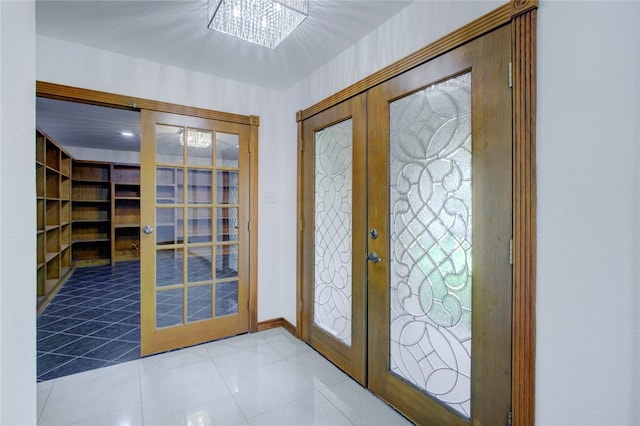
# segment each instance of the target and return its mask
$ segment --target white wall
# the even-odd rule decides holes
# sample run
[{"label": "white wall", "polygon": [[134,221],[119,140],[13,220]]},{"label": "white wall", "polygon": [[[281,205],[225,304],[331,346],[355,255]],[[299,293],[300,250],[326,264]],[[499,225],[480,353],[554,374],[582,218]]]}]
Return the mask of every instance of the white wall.
[{"label": "white wall", "polygon": [[640,384],[640,301],[639,297],[640,149],[640,2],[541,2],[539,13],[538,96],[538,273],[537,412],[539,425],[637,425],[639,421]]},{"label": "white wall", "polygon": [[9,2],[3,0],[0,4],[0,342],[0,425],[32,425],[36,424],[35,323],[35,224],[35,179],[33,164],[34,160],[35,86],[35,11],[33,2]]},{"label": "white wall", "polygon": [[[259,283],[258,320],[262,321],[283,316],[283,297],[286,267],[280,267],[287,262],[284,254],[292,249],[273,249],[284,234],[295,234],[295,227],[291,230],[287,217],[295,224],[295,213],[286,212],[284,200],[290,197],[287,186],[282,183],[284,170],[291,166],[282,162],[283,142],[281,121],[284,102],[283,92],[266,89],[147,61],[41,36],[37,36],[37,79],[43,81],[208,109],[240,114],[260,116],[259,141],[259,193],[272,192],[276,194],[276,203],[259,203],[259,255],[258,278]],[[73,153],[86,160],[94,154],[88,149],[76,149]],[[129,161],[121,157],[107,153],[110,159]]]}]

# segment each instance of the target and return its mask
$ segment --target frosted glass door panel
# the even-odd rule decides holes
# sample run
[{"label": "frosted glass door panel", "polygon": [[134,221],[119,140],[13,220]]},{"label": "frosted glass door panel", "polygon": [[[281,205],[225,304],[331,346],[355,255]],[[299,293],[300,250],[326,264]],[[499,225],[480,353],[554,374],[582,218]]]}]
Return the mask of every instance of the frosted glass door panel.
[{"label": "frosted glass door panel", "polygon": [[390,370],[422,391],[466,417],[471,414],[471,251],[472,247],[471,194],[471,74],[464,74],[392,102],[390,106],[390,255]]},{"label": "frosted glass door panel", "polygon": [[333,125],[315,133],[315,280],[314,303],[314,324],[327,332],[346,345],[351,346],[352,300],[352,158],[352,121],[350,119]]}]

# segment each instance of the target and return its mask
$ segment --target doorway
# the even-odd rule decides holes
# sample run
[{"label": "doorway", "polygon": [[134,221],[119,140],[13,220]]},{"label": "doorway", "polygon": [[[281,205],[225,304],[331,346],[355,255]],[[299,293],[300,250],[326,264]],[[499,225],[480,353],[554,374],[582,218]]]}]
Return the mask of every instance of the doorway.
[{"label": "doorway", "polygon": [[511,408],[511,314],[512,269],[510,263],[510,243],[512,232],[512,128],[511,89],[507,80],[511,58],[511,31],[507,25],[378,84],[357,97],[320,112],[301,122],[302,264],[301,337],[343,369],[418,424],[501,424],[506,422]]},{"label": "doorway", "polygon": [[45,191],[36,191],[38,215],[38,262],[37,377],[40,381],[140,358],[140,277],[139,254],[140,169],[139,164],[140,142],[140,111],[118,109],[36,97],[36,182]]},{"label": "doorway", "polygon": [[[113,277],[118,277],[119,284],[122,285],[122,280],[134,281],[135,292],[126,295],[128,305],[126,309],[136,308],[134,313],[133,310],[129,315],[129,322],[133,321],[134,316],[136,320],[136,324],[127,324],[136,327],[133,333],[126,333],[129,340],[133,339],[136,333],[134,341],[129,342],[129,344],[135,344],[135,348],[129,350],[126,357],[118,362],[136,358],[140,356],[140,278],[140,265],[139,261],[126,261],[133,257],[130,252],[142,250],[141,244],[132,244],[130,240],[126,250],[126,255],[118,256],[118,258],[110,259],[107,253],[107,262],[112,259],[114,265],[88,265],[92,262],[84,262],[80,268],[80,262],[76,262],[74,272],[69,278],[63,288],[56,288],[54,292],[58,295],[52,300],[58,299],[62,300],[66,298],[75,297],[79,297],[75,302],[82,302],[89,303],[83,295],[83,291],[91,291],[87,286],[87,277],[96,278],[103,284],[100,288],[100,283],[96,283],[97,287],[96,290],[104,290],[104,283]],[[131,131],[136,140],[136,149],[134,155],[128,155],[121,150],[115,149],[112,157],[99,156],[97,159],[106,162],[114,161],[121,165],[124,160],[131,166],[138,167],[138,179],[139,179],[140,150],[139,146],[140,124],[140,114],[136,104],[127,98],[127,107],[124,106],[118,95],[113,95],[97,92],[38,82],[37,89],[38,99],[48,102],[63,102],[74,105],[79,108],[90,110],[98,108],[105,110],[115,111],[121,113],[130,113],[136,115],[136,124],[137,130]],[[254,222],[253,227],[246,226],[241,231],[243,240],[248,248],[248,252],[242,260],[247,266],[243,274],[244,286],[242,291],[245,296],[245,301],[242,308],[238,309],[237,304],[237,296],[238,292],[237,285],[232,290],[230,281],[232,277],[227,277],[229,282],[219,282],[219,290],[215,297],[225,299],[219,305],[215,311],[215,315],[221,315],[228,314],[235,310],[236,312],[241,311],[245,318],[243,321],[246,325],[245,331],[250,329],[254,331],[256,327],[255,322],[256,317],[255,308],[255,295],[257,291],[256,283],[257,271],[248,268],[250,264],[255,268],[257,261],[255,257],[257,253],[257,232],[253,232],[258,228]],[[97,318],[90,317],[92,311],[98,314],[105,314],[93,307],[82,312],[71,312],[71,310],[78,310],[80,307],[74,307],[69,311],[70,306],[67,302],[67,306],[56,306],[57,316],[49,315],[49,312],[45,311],[39,322],[49,330],[43,329],[40,333],[41,337],[46,338],[56,333],[65,334],[74,327],[72,336],[66,336],[70,340],[64,343],[68,350],[75,352],[84,351],[80,356],[86,355],[90,352],[84,350],[78,344],[80,340],[85,341],[105,336],[92,335],[97,332],[104,333],[108,327],[103,327],[99,329],[88,325],[98,326],[98,324],[90,324],[87,322],[102,320],[107,317]],[[247,154],[250,143],[254,144],[254,151],[251,160],[245,163],[246,167],[257,166],[257,126],[259,122],[257,117],[244,117],[231,114],[218,113],[214,111],[199,110],[194,108],[186,108],[169,104],[158,104],[152,101],[139,100],[142,106],[154,106],[156,110],[171,109],[172,111],[183,112],[187,109],[189,114],[198,114],[218,118],[222,115],[224,123],[242,121],[245,129],[243,135],[244,139],[243,141]],[[117,360],[113,359],[107,360],[100,359],[89,362],[86,360],[79,360],[82,366],[75,370],[68,368],[72,365],[67,365],[67,369],[60,369],[61,365],[54,365],[50,362],[56,358],[60,361],[68,364],[69,359],[55,352],[59,348],[46,347],[46,354],[50,355],[46,361],[38,364],[42,367],[44,373],[50,373],[54,370],[59,370],[55,373],[59,375],[64,375],[99,367],[103,365],[109,365]],[[249,217],[257,217],[257,204],[253,198],[257,198],[257,187],[257,174],[251,173],[247,172],[243,177],[242,183],[247,189],[242,191],[244,198],[242,203],[246,202],[248,207],[243,213],[248,222]],[[134,203],[140,204],[140,182],[138,180],[137,185],[137,194],[129,193],[125,194],[121,193],[123,189],[126,191],[132,190],[135,185],[131,185],[132,182],[126,182],[119,186],[116,184],[116,189],[112,185],[110,188],[114,195],[118,192],[117,200],[113,200],[113,206],[122,206],[124,202],[126,208]],[[130,232],[132,225],[130,222],[131,217],[127,216],[125,223],[116,224],[116,230],[106,231],[107,236],[115,239],[117,235],[122,235],[124,230],[125,236],[132,236],[131,240],[135,239],[139,241],[142,234],[140,230],[140,219],[139,212],[136,225],[137,230],[135,234]],[[92,136],[96,136],[90,132],[97,128],[89,126],[83,128],[81,120],[77,119],[83,115],[73,114],[70,116],[71,122],[60,123],[63,127],[66,126],[73,131],[83,131]],[[193,308],[201,302],[205,297],[199,292],[194,292],[192,290],[190,294],[194,300],[189,306]],[[85,154],[92,152],[91,147],[85,147],[78,150],[83,154],[81,158],[86,159]],[[225,211],[227,212],[238,206],[218,206],[220,211]],[[81,284],[83,288],[72,288],[74,281],[85,281]],[[198,309],[198,319],[204,315],[206,308]],[[201,227],[198,227],[203,233],[205,229],[204,222],[206,222],[206,217],[205,220],[200,220]],[[39,376],[39,380],[49,378],[55,378],[51,374]],[[71,316],[68,318],[60,317],[66,309]],[[65,287],[72,291],[73,289],[75,294],[64,294]],[[108,215],[107,219],[111,219],[115,217],[112,209]],[[232,255],[221,261],[230,264]],[[117,326],[122,327],[122,325],[112,324],[99,324],[102,326]],[[93,247],[95,243],[86,242],[84,246]],[[119,301],[111,301],[114,309]],[[97,114],[88,113],[87,115],[91,116],[95,119]],[[86,335],[76,334],[81,332],[84,327]],[[254,295],[253,301],[249,302],[249,295]],[[194,322],[193,312],[192,308],[190,320]],[[53,309],[54,303],[50,303],[48,309]],[[69,228],[73,229],[73,224],[70,220]],[[39,349],[45,349],[45,345],[39,345]],[[87,138],[85,135],[85,139],[89,139],[95,142],[95,138]],[[228,242],[225,246],[231,246],[233,242]],[[123,249],[116,244],[116,250]],[[99,345],[91,350],[96,349],[105,345]],[[255,203],[249,207],[248,204],[253,201]],[[234,144],[232,148],[237,148],[238,144]],[[249,248],[249,241],[254,245]],[[79,152],[76,148],[71,150],[75,152]],[[131,157],[135,157],[133,161],[129,161]],[[104,263],[105,259],[101,259],[100,263]],[[82,252],[89,252],[92,250],[85,250]],[[72,178],[71,171],[68,177]],[[107,97],[109,102],[104,102]],[[235,303],[230,303],[233,298]],[[72,317],[71,315],[77,315],[81,316]],[[59,107],[53,109],[59,111]],[[229,124],[223,124],[223,126],[229,126]],[[231,251],[232,247],[226,247]],[[52,325],[55,321],[58,325]],[[103,340],[97,343],[105,343]],[[84,274],[85,280],[81,279]],[[103,299],[102,303],[108,302]],[[124,209],[128,211],[130,214],[130,209]],[[98,251],[104,253],[103,249]],[[162,350],[167,350],[172,348],[166,348]],[[117,306],[118,309],[124,306]],[[77,225],[82,227],[82,223]],[[123,171],[119,170],[116,174]],[[228,335],[237,334],[236,332]],[[122,293],[120,296],[125,297]],[[83,324],[76,323],[79,321]],[[72,92],[72,96],[68,95]],[[219,209],[215,209],[216,213]],[[214,229],[216,227],[208,227]],[[85,308],[89,308],[88,304]],[[143,206],[146,203],[142,202]],[[82,301],[79,298],[84,298]],[[213,192],[215,197],[215,190]],[[138,206],[138,213],[140,208]]]}]

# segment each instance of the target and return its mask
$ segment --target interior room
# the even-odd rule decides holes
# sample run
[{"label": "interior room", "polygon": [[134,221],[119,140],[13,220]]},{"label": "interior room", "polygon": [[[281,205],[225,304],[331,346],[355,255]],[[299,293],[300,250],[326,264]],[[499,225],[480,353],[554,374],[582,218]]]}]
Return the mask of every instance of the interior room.
[{"label": "interior room", "polygon": [[[300,252],[301,214],[299,182],[305,182],[299,169],[303,155],[299,141],[315,116],[325,119],[331,99],[424,48],[439,49],[437,41],[507,4],[493,1],[311,1],[308,18],[279,47],[269,50],[207,29],[207,2],[4,1],[0,2],[0,424],[12,425],[47,424],[55,413],[60,424],[115,424],[129,414],[130,424],[160,424],[171,415],[168,402],[182,404],[162,380],[193,390],[193,406],[214,414],[216,406],[236,407],[221,418],[209,417],[210,424],[377,424],[409,424],[408,420],[360,384],[353,371],[321,354],[311,332],[306,340],[300,301],[304,252]],[[210,318],[225,321],[221,327],[200,327],[183,305],[181,320],[209,343],[138,359],[38,383],[37,325],[38,239],[31,237],[38,225],[37,169],[34,174],[37,89],[53,95],[52,87],[66,89],[66,99],[99,94],[111,97],[92,102],[140,111],[141,120],[155,136],[160,125],[240,135],[246,129],[247,160],[255,157],[253,213],[256,220],[240,229],[255,238],[255,264],[246,264],[246,283],[237,286],[249,302],[237,304],[243,314]],[[526,358],[532,380],[521,388],[510,385],[514,424],[561,425],[634,425],[640,415],[636,401],[640,400],[640,261],[640,147],[640,2],[581,2],[542,0],[521,16],[535,10],[533,39],[521,49],[534,52],[535,69],[526,82],[536,102],[528,105],[526,133],[533,136],[535,150],[530,152],[533,179],[524,205],[536,218],[526,232],[534,238],[533,253],[521,271],[533,280],[527,326],[531,345],[514,351],[514,369]],[[100,154],[85,146],[58,152],[58,173],[74,180],[61,170],[62,162],[97,160],[111,164],[133,164],[115,151]],[[357,106],[383,108],[395,101],[372,85],[346,100],[355,127],[359,121]],[[360,261],[374,271],[389,261],[375,240],[368,228],[361,238],[376,248],[377,258],[366,248]],[[154,331],[156,315],[146,326],[153,344],[148,353],[165,352],[179,337]],[[466,425],[465,403],[443,409],[445,417]],[[209,113],[210,127],[187,120],[185,110]],[[254,330],[226,340],[206,334],[212,330]],[[218,285],[212,268],[212,278],[184,284],[183,295],[193,288]],[[49,268],[63,274],[65,243],[58,242],[59,262]],[[377,339],[375,317],[363,324],[369,338]],[[513,91],[521,84],[517,59],[513,64]],[[261,399],[256,389],[268,389],[282,399]],[[184,121],[167,123],[158,115],[176,113]],[[514,266],[523,265],[519,245],[515,241]],[[238,370],[256,360],[263,372]],[[205,242],[184,242],[180,249],[203,247]],[[532,2],[511,2],[504,10],[516,9]],[[214,156],[211,166],[192,166],[217,173]],[[211,241],[212,252],[230,242]],[[363,127],[358,135],[372,135],[374,127]],[[152,294],[174,290],[152,285]],[[427,63],[449,60],[444,53]],[[65,202],[60,195],[56,201],[62,213]],[[177,208],[197,208],[187,200]],[[65,235],[62,219],[55,235]],[[493,64],[508,70],[508,60]],[[177,240],[163,250],[177,250]],[[369,370],[372,377],[388,368]],[[509,34],[517,41],[525,31]],[[504,72],[505,87],[509,87],[509,72]],[[525,412],[519,401],[531,401]],[[499,413],[507,424],[509,412]],[[447,75],[464,76],[457,70]]]},{"label": "interior room", "polygon": [[[39,381],[140,358],[140,174],[140,116],[139,112],[49,99],[38,98],[36,104],[36,161],[38,233],[38,330],[37,350],[39,357],[37,364]],[[100,150],[117,153],[121,160],[118,164],[101,161]],[[96,358],[84,357],[91,352]],[[88,148],[91,155],[82,152]]]}]

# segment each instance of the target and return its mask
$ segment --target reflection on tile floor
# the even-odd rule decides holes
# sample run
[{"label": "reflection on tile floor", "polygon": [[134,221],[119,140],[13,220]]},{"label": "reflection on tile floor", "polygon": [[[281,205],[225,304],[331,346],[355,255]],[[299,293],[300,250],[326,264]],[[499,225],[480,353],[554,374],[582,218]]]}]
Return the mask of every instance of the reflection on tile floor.
[{"label": "reflection on tile floor", "polygon": [[[139,358],[140,344],[140,267],[138,261],[118,262],[115,266],[106,265],[77,268],[37,320],[37,381],[45,380],[133,360]],[[183,294],[181,289],[158,292],[156,320],[158,328],[182,323],[182,312]],[[208,284],[187,289],[187,322],[211,318],[212,285]],[[215,292],[216,299],[215,316],[221,316],[237,313],[238,281],[216,283]],[[198,276],[203,276],[202,269],[211,271],[211,264],[201,261],[188,263],[191,271]],[[175,262],[163,261],[164,278],[169,276],[168,271],[177,270],[182,271],[182,267],[176,269]],[[236,271],[215,271],[218,278],[233,275]]]},{"label": "reflection on tile floor", "polygon": [[358,384],[313,350],[281,328],[239,336],[107,367],[38,383],[38,426],[97,425],[161,426],[166,425],[293,425],[297,426],[314,425],[336,426],[341,425],[412,425],[406,419]]}]

